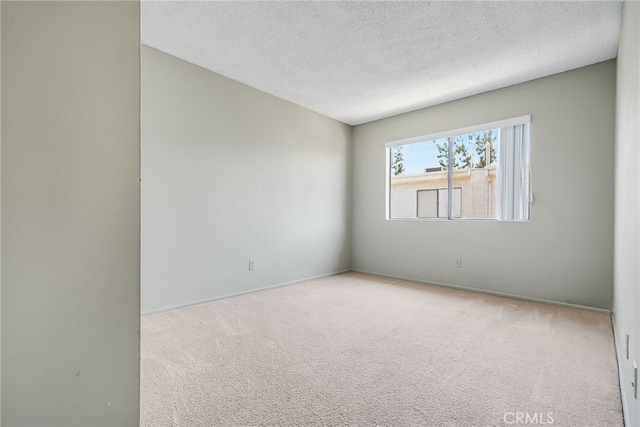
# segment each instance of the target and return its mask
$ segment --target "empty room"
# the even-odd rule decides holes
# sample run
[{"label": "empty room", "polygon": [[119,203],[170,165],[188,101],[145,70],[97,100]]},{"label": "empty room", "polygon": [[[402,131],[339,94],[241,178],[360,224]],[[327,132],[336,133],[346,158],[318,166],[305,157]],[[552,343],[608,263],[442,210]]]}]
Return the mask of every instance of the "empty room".
[{"label": "empty room", "polygon": [[640,426],[636,368],[640,360],[640,2],[631,1],[431,2],[272,1],[12,2],[1,1],[0,419],[2,426],[482,426],[491,425]]}]

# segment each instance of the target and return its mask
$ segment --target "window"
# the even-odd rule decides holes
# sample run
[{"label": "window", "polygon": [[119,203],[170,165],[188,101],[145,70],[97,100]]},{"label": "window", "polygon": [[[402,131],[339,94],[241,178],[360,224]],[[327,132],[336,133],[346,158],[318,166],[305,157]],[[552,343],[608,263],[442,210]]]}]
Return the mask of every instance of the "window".
[{"label": "window", "polygon": [[530,218],[529,139],[530,115],[506,120],[387,143],[387,219],[489,219],[513,221],[524,221]]},{"label": "window", "polygon": [[[417,218],[448,218],[448,188],[440,189],[417,190]],[[462,194],[462,187],[457,187],[453,189],[453,199],[452,214],[453,218],[461,218],[462,213],[461,210],[462,204],[461,200]]]}]

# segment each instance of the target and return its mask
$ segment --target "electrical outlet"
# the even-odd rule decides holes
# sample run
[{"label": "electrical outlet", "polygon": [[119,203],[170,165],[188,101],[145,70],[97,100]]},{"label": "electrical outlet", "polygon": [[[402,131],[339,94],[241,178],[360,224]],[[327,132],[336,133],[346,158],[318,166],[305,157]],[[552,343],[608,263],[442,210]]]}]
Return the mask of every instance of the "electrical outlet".
[{"label": "electrical outlet", "polygon": [[455,261],[455,267],[458,268],[462,268],[462,260],[461,258],[457,258]]},{"label": "electrical outlet", "polygon": [[253,260],[252,262],[250,259],[249,264],[249,271],[253,271],[255,269],[255,265]]},{"label": "electrical outlet", "polygon": [[343,258],[343,254],[341,251],[338,255],[339,259],[342,259]]}]

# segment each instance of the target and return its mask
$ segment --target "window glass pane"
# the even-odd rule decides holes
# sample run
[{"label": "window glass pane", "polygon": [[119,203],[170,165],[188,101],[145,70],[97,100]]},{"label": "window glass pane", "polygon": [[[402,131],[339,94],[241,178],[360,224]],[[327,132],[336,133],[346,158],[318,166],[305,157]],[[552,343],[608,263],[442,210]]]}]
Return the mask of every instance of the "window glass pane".
[{"label": "window glass pane", "polygon": [[453,198],[452,203],[452,218],[462,218],[462,189],[458,187],[452,189],[452,194]]},{"label": "window glass pane", "polygon": [[438,190],[438,197],[440,201],[440,203],[438,207],[438,217],[443,218],[448,218],[448,189],[444,188],[446,189],[442,189]]},{"label": "window glass pane", "polygon": [[417,214],[419,218],[437,218],[439,210],[438,209],[438,190],[418,190],[417,193],[418,197],[417,202]]},{"label": "window glass pane", "polygon": [[[447,181],[447,170],[442,166],[446,164],[447,155],[446,151],[440,152],[431,140],[394,147],[389,148],[390,162],[390,187],[389,191],[390,213],[390,218],[447,218],[446,200],[442,201],[439,197],[443,189],[446,197]],[[444,216],[440,216],[441,209],[444,209]]]},{"label": "window glass pane", "polygon": [[[458,187],[452,189],[452,194],[453,198],[452,203],[452,218],[461,218],[462,198],[462,189]],[[448,188],[438,190],[439,205],[438,208],[438,218],[448,218]]]},{"label": "window glass pane", "polygon": [[[496,219],[496,203],[499,133],[498,128],[465,135],[461,135],[451,138],[453,150],[453,185],[460,193],[460,197],[453,200],[454,218],[473,219]],[[456,209],[456,203],[461,204]]]}]

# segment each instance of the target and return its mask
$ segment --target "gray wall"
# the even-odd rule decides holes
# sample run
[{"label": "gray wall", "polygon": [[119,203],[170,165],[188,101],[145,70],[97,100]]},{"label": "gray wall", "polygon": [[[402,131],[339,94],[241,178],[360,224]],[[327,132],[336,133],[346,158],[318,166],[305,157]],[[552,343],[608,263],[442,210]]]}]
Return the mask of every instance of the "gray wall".
[{"label": "gray wall", "polygon": [[2,200],[2,422],[3,426],[38,425],[79,426],[100,425],[134,426],[138,424],[139,402],[139,172],[139,3],[133,2],[2,2],[2,162],[1,166]]},{"label": "gray wall", "polygon": [[[568,303],[606,309],[610,309],[613,271],[613,168],[615,88],[615,60],[591,66],[355,127],[353,133],[353,268],[358,270],[484,290],[517,296]],[[530,222],[385,220],[385,142],[518,116],[532,114],[531,139],[532,183],[535,200]],[[455,269],[455,258],[463,258],[462,268]]]},{"label": "gray wall", "polygon": [[[344,270],[350,267],[349,252],[350,127],[148,47],[142,46],[142,312],[147,313]],[[249,260],[255,261],[255,271],[248,271]]]},{"label": "gray wall", "polygon": [[[640,362],[640,336],[639,332],[640,320],[637,309],[640,305],[640,187],[640,116],[640,3],[626,0],[623,4],[622,24],[617,63],[616,144],[615,171],[616,184],[615,189],[615,261],[613,315],[621,378],[621,389],[628,425],[636,426],[640,425],[640,409],[637,401],[633,396],[633,360]],[[630,356],[626,359],[625,334],[630,335]]]}]

